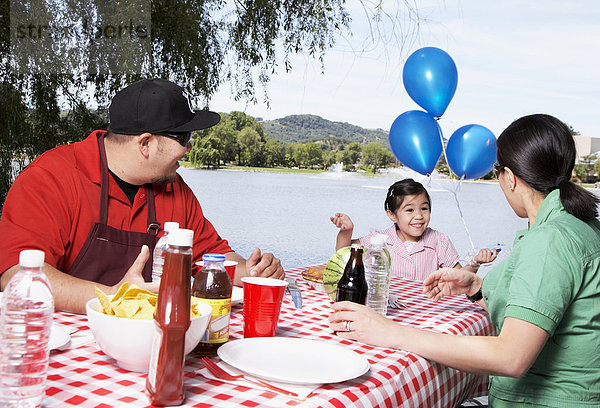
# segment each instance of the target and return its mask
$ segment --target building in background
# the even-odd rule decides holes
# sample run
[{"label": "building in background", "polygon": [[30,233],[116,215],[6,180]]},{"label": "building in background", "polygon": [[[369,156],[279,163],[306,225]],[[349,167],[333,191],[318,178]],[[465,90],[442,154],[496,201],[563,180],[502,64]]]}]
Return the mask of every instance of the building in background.
[{"label": "building in background", "polygon": [[573,137],[576,145],[577,157],[578,162],[583,156],[587,156],[596,153],[600,152],[600,138],[581,136],[577,135]]}]

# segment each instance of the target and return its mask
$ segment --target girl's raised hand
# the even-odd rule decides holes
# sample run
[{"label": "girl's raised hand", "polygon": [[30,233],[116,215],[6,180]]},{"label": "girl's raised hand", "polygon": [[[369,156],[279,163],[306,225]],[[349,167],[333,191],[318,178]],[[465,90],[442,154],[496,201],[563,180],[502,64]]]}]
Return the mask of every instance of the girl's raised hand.
[{"label": "girl's raised hand", "polygon": [[473,260],[479,264],[488,263],[489,263],[495,260],[498,255],[498,250],[494,248],[492,249],[484,248],[479,251],[475,256]]},{"label": "girl's raised hand", "polygon": [[353,230],[354,225],[350,218],[350,217],[345,214],[341,213],[337,213],[333,216],[329,218],[335,226],[342,230]]}]

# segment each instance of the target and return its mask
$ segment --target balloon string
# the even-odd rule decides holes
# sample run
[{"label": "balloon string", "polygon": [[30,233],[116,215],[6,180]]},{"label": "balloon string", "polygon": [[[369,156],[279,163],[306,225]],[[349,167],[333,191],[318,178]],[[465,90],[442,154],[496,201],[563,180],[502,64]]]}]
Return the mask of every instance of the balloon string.
[{"label": "balloon string", "polygon": [[[472,250],[475,251],[475,246],[472,240],[471,235],[468,228],[465,220],[463,214],[458,198],[457,192],[453,192],[453,193],[459,213],[468,238],[469,242],[471,245]],[[463,181],[461,179],[459,183]]]},{"label": "balloon string", "polygon": [[466,223],[460,204],[458,197],[458,192],[462,183],[463,178],[459,179],[459,184],[455,187],[454,182],[454,178],[453,173],[450,168],[446,152],[446,148],[443,135],[440,131],[440,135],[442,146],[444,156],[450,177],[451,185],[452,183],[453,188],[452,190],[446,189],[453,194],[461,220],[465,229],[466,234],[470,244],[473,251],[475,251],[475,246],[472,240],[471,235]]}]

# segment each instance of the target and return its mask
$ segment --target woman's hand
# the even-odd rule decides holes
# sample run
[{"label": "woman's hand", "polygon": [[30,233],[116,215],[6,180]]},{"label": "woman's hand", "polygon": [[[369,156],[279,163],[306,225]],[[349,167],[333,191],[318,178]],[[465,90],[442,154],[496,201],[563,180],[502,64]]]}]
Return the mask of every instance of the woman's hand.
[{"label": "woman's hand", "polygon": [[330,327],[340,338],[355,340],[365,343],[383,347],[397,348],[398,332],[401,328],[401,326],[379,314],[372,309],[366,306],[347,301],[333,303],[332,307],[334,311],[329,317]]},{"label": "woman's hand", "polygon": [[472,295],[481,288],[482,280],[479,276],[467,270],[452,268],[442,268],[433,273],[426,278],[423,283],[424,288],[423,291],[431,298],[437,301],[444,296],[457,295],[463,294]]}]

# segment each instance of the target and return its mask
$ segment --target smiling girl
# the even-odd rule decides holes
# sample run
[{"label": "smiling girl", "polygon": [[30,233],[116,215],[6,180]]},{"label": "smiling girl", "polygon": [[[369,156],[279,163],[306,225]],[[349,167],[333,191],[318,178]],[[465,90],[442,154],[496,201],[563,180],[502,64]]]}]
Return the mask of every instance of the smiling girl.
[{"label": "smiling girl", "polygon": [[[337,213],[331,219],[332,223],[340,228],[336,243],[336,250],[358,242],[366,248],[370,248],[370,239],[373,234],[383,234],[387,236],[387,244],[392,260],[391,275],[416,280],[423,280],[433,272],[443,267],[453,267],[460,268],[459,255],[448,237],[444,234],[428,227],[430,219],[431,201],[429,194],[422,184],[411,179],[405,179],[395,183],[389,187],[384,206],[387,215],[394,224],[384,231],[374,231],[359,239],[352,239],[353,223],[347,214]],[[493,261],[497,255],[496,250],[482,249],[474,258],[475,262],[467,266],[471,271],[476,272],[480,264]]]}]

